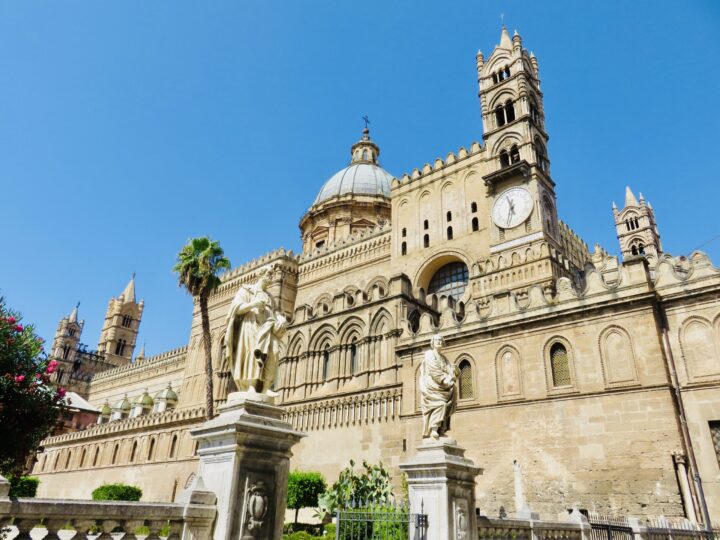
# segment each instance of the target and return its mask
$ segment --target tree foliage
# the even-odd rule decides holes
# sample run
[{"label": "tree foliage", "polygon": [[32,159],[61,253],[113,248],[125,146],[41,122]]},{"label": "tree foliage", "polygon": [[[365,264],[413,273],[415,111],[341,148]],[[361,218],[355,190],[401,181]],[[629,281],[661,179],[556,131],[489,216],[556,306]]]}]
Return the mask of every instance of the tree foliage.
[{"label": "tree foliage", "polygon": [[57,362],[49,359],[43,350],[43,341],[35,333],[32,325],[23,326],[21,314],[7,308],[4,298],[0,297],[0,473],[6,476],[19,476],[25,467],[28,457],[37,450],[40,441],[50,434],[57,421],[64,402],[65,389],[50,386],[49,375],[56,370]]},{"label": "tree foliage", "polygon": [[295,524],[298,520],[298,509],[310,507],[314,508],[318,506],[318,498],[327,489],[327,485],[323,476],[318,472],[293,471],[289,473],[288,486],[288,500],[287,507],[295,510]]},{"label": "tree foliage", "polygon": [[363,461],[364,472],[356,473],[354,469],[356,463],[350,459],[350,465],[341,471],[337,481],[319,498],[320,516],[334,513],[339,508],[349,508],[355,506],[383,505],[388,503],[392,496],[391,476],[381,463],[371,465],[367,461]]},{"label": "tree foliage", "polygon": [[205,361],[206,383],[206,418],[211,419],[214,415],[213,374],[211,352],[211,340],[208,309],[208,298],[221,282],[219,275],[222,271],[228,270],[231,266],[218,242],[207,237],[191,238],[177,255],[177,260],[173,270],[177,273],[179,286],[185,288],[189,294],[195,298],[198,303],[200,309]]},{"label": "tree foliage", "polygon": [[139,501],[142,495],[142,490],[135,486],[118,483],[116,484],[104,484],[97,488],[92,493],[92,500],[101,501],[105,501],[109,500],[116,501]]}]

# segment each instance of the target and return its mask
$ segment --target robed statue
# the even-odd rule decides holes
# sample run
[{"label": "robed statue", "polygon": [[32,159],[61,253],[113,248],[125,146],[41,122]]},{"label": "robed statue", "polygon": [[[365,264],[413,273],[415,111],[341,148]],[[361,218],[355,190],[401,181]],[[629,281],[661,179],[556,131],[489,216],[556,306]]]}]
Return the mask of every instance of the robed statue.
[{"label": "robed statue", "polygon": [[443,337],[436,334],[431,338],[430,349],[425,352],[420,369],[419,386],[421,401],[420,399],[423,422],[423,437],[430,437],[437,439],[448,431],[450,427],[450,418],[457,406],[457,392],[458,371],[441,352],[444,345]]},{"label": "robed statue", "polygon": [[287,318],[276,310],[275,299],[267,290],[272,281],[275,268],[271,266],[264,270],[255,284],[241,287],[234,297],[229,310],[225,338],[225,355],[238,391],[254,393],[263,393],[273,397],[279,395],[271,390],[279,360],[283,352],[284,344],[282,339],[288,326]]}]

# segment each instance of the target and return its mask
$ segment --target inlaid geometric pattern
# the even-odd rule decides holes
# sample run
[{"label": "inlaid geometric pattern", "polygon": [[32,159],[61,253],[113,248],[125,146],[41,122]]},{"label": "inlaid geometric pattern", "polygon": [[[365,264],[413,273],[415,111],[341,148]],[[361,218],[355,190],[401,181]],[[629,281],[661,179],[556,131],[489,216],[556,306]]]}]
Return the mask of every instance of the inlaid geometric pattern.
[{"label": "inlaid geometric pattern", "polygon": [[473,398],[472,372],[472,368],[470,362],[465,360],[460,363],[459,369],[460,373],[459,382],[459,398],[464,399]]},{"label": "inlaid geometric pattern", "polygon": [[561,343],[555,343],[550,350],[553,386],[558,387],[571,385],[572,382],[570,374],[569,361],[566,348]]},{"label": "inlaid geometric pattern", "polygon": [[720,421],[710,421],[709,424],[711,435],[718,462],[720,466]]}]

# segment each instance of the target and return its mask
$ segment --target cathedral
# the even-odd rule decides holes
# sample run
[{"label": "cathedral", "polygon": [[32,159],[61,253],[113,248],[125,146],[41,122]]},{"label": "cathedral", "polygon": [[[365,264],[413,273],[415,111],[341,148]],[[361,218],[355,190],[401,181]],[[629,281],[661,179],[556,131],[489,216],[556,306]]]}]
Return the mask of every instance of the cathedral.
[{"label": "cathedral", "polygon": [[[612,515],[701,517],[704,508],[720,516],[720,273],[701,251],[678,257],[663,252],[657,220],[649,200],[627,188],[621,208],[608,200],[608,227],[615,226],[622,256],[614,257],[598,245],[591,250],[559,216],[549,153],[538,59],[503,28],[499,43],[487,58],[479,51],[475,57],[484,139],[398,175],[381,168],[381,151],[367,128],[350,148],[349,163],[320,186],[316,199],[299,222],[302,254],[279,249],[229,271],[209,300],[216,405],[235,389],[222,349],[228,309],[235,292],[271,266],[275,269],[270,289],[290,323],[274,387],[288,423],[308,435],[293,449],[292,467],[320,471],[331,484],[350,460],[384,463],[392,472],[399,492],[402,483],[398,465],[411,457],[421,438],[417,369],[433,334],[444,336],[446,356],[458,367],[459,402],[449,433],[482,469],[475,496],[481,514],[497,516],[501,509],[514,512],[513,461],[522,466],[528,504],[545,519],[573,507]],[[195,306],[187,346],[150,357],[134,350],[145,303],[136,301],[134,276],[123,292],[110,301],[96,352],[79,345],[83,326],[77,308],[59,323],[51,353],[59,361],[57,380],[96,409],[94,424],[45,439],[34,466],[41,497],[87,498],[101,482],[123,482],[141,487],[145,501],[173,501],[197,472],[196,444],[188,432],[203,422],[205,377],[199,309]]]}]

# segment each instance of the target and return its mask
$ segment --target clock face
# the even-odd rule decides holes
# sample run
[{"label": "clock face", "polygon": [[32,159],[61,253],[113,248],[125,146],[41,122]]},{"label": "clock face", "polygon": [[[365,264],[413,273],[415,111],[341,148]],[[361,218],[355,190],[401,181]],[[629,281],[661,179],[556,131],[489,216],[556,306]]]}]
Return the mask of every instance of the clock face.
[{"label": "clock face", "polygon": [[516,187],[507,190],[498,196],[494,204],[492,211],[492,219],[497,226],[504,229],[511,229],[521,224],[528,218],[532,211],[533,205],[532,197],[528,190],[521,187]]}]

